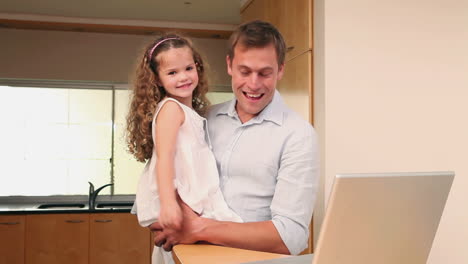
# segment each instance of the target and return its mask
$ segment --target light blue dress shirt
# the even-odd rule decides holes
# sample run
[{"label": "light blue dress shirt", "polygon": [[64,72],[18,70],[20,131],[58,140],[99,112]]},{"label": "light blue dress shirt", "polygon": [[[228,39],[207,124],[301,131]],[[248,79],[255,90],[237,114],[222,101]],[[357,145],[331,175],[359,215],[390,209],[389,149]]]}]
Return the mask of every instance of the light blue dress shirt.
[{"label": "light blue dress shirt", "polygon": [[211,108],[207,115],[209,136],[216,159],[220,178],[221,189],[228,205],[246,222],[272,220],[281,237],[291,254],[298,254],[307,247],[309,232],[309,226],[317,194],[319,174],[319,168],[317,136],[312,126],[285,105],[278,91],[276,91],[273,100],[259,115],[242,124],[235,110],[236,99],[216,105]]}]

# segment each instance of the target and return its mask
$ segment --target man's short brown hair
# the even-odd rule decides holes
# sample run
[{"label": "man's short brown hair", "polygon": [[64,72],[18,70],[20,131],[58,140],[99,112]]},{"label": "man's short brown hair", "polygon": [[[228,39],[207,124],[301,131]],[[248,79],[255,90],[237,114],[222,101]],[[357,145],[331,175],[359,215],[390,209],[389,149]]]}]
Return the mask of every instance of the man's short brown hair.
[{"label": "man's short brown hair", "polygon": [[234,50],[237,44],[248,48],[261,48],[273,44],[275,48],[277,57],[278,65],[280,66],[284,64],[285,58],[286,47],[285,42],[282,36],[278,30],[271,24],[267,22],[259,20],[249,21],[238,26],[238,28],[234,31],[229,40],[228,49],[228,55],[232,63],[235,55]]}]

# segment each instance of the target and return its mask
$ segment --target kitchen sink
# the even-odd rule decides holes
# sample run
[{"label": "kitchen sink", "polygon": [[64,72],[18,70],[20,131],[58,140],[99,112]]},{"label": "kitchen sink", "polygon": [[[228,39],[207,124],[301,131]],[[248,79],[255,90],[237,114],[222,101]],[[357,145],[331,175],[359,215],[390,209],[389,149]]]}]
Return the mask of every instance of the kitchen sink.
[{"label": "kitchen sink", "polygon": [[96,208],[103,209],[131,209],[133,205],[133,202],[100,202],[102,203],[97,203]]},{"label": "kitchen sink", "polygon": [[42,204],[38,206],[38,209],[69,209],[67,210],[74,209],[80,209],[85,207],[85,204],[81,203],[48,203],[46,204]]}]

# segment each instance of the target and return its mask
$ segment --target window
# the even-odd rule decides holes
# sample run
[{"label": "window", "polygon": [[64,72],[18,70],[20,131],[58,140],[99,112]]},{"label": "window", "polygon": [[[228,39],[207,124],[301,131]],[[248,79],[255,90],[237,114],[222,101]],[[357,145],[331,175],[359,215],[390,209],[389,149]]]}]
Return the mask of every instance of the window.
[{"label": "window", "polygon": [[[2,125],[0,132],[0,157],[2,161],[0,169],[0,196],[22,195],[35,196],[88,194],[88,180],[98,186],[112,182],[115,186],[103,190],[102,194],[134,194],[139,176],[145,164],[136,161],[127,151],[124,137],[125,129],[125,120],[128,109],[130,91],[126,89],[118,89],[111,85],[80,83],[76,84],[64,83],[60,85],[54,84],[52,88],[26,86],[0,86],[0,118]],[[214,104],[233,98],[233,93],[217,92],[207,95]]]}]

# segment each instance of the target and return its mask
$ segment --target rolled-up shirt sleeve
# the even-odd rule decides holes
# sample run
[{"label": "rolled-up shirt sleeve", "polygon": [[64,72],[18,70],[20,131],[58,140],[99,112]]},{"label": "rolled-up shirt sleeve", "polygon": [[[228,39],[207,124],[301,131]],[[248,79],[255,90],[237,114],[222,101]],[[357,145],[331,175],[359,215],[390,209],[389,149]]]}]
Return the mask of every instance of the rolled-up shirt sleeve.
[{"label": "rolled-up shirt sleeve", "polygon": [[319,175],[319,165],[317,135],[311,126],[303,131],[299,131],[291,135],[284,147],[277,178],[277,182],[274,195],[270,209],[272,214],[272,221],[280,236],[292,255],[296,255],[306,248],[309,234],[309,226],[317,194]]}]

